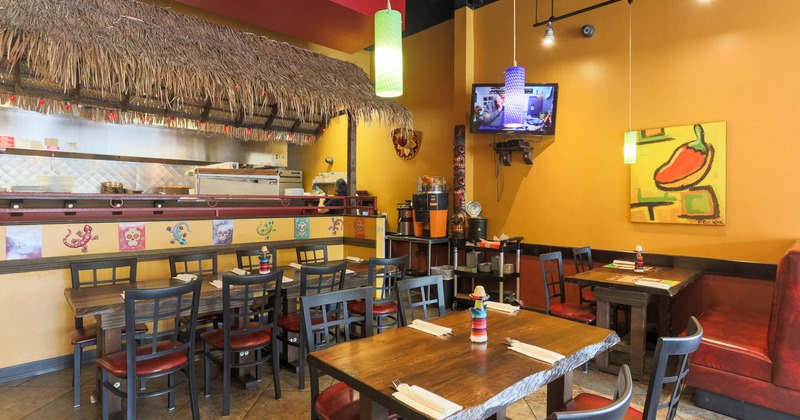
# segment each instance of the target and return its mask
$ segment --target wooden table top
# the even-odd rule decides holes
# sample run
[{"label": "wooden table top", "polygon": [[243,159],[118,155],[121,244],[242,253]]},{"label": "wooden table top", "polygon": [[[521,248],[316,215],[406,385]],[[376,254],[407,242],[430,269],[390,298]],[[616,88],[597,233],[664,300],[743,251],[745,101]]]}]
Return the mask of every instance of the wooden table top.
[{"label": "wooden table top", "polygon": [[[183,284],[181,280],[169,279],[160,279],[156,280],[138,281],[133,286],[128,283],[96,287],[69,288],[65,289],[65,296],[76,317],[94,316],[124,312],[124,301],[121,294],[124,290],[132,288],[142,289],[161,288]],[[202,283],[201,292],[201,307],[209,301],[216,302],[221,310],[222,290],[210,284],[210,281],[221,277],[223,271],[216,275],[206,275],[201,278]],[[348,269],[355,271],[355,275],[348,275],[345,282],[345,288],[359,287],[367,284],[367,274],[368,265],[366,261],[359,263],[348,261]],[[288,297],[295,297],[299,295],[300,284],[299,280],[283,283],[284,291]],[[289,266],[281,266],[276,269],[284,269],[284,277],[295,278],[296,269]],[[334,265],[341,262],[341,260],[312,265],[316,266]]]},{"label": "wooden table top", "polygon": [[[450,417],[468,419],[485,418],[567,373],[619,342],[619,337],[613,331],[528,311],[510,313],[488,310],[488,342],[481,344],[470,343],[471,311],[457,312],[429,322],[452,328],[453,335],[437,337],[406,327],[392,330],[363,339],[344,343],[309,354],[309,363],[405,418],[421,417],[419,413],[402,404],[391,395],[395,391],[390,387],[392,379],[419,386],[461,405],[465,409]],[[553,365],[511,351],[506,344],[506,337],[564,354],[566,358]]]},{"label": "wooden table top", "polygon": [[[667,267],[655,267],[643,273],[636,273],[631,270],[626,270],[601,266],[579,273],[565,276],[566,281],[607,288],[645,292],[655,295],[673,296],[699,278],[702,272],[700,271]],[[670,280],[679,282],[668,289],[662,289],[655,287],[635,285],[634,281],[639,278],[648,279]]]}]

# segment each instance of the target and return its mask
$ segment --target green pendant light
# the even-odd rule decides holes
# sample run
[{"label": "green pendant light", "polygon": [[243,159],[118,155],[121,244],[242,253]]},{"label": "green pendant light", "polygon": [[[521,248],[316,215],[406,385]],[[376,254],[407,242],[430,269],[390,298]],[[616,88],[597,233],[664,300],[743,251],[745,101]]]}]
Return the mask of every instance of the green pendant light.
[{"label": "green pendant light", "polygon": [[402,27],[402,20],[400,12],[392,9],[389,1],[387,1],[387,9],[378,11],[374,16],[375,28],[375,79],[376,95],[380,97],[397,97],[403,95],[403,82]]}]

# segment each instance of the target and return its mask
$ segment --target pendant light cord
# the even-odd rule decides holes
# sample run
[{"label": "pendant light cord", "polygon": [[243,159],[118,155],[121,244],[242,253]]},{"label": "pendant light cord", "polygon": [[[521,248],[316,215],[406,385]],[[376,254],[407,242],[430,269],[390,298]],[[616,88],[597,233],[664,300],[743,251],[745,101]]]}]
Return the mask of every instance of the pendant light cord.
[{"label": "pendant light cord", "polygon": [[629,132],[632,131],[632,0],[629,4],[629,15],[628,58],[629,91]]},{"label": "pendant light cord", "polygon": [[513,65],[517,67],[516,54],[516,0],[513,0]]}]

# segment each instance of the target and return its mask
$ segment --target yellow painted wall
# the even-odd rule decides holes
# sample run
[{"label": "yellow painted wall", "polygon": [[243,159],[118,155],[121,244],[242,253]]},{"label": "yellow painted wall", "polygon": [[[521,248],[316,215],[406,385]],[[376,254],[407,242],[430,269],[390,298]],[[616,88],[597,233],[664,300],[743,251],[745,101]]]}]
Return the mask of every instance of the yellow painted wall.
[{"label": "yellow painted wall", "polygon": [[[525,242],[631,251],[639,243],[649,252],[774,263],[800,233],[795,187],[800,181],[797,160],[800,144],[794,139],[800,120],[793,115],[800,106],[800,92],[796,74],[800,59],[793,53],[800,40],[796,27],[800,1],[747,2],[680,0],[663,1],[645,0],[633,3],[632,104],[632,129],[727,121],[727,225],[722,227],[630,223],[629,200],[630,169],[622,162],[622,134],[628,130],[628,3],[622,2],[554,23],[557,44],[548,49],[540,44],[544,29],[531,27],[530,16],[519,11],[534,9],[534,0],[518,0],[517,61],[527,69],[527,82],[559,82],[557,135],[535,144],[537,157],[533,166],[524,165],[516,154],[511,167],[502,167],[503,192],[499,203],[495,198],[494,166],[491,153],[475,154],[475,169],[470,178],[475,184],[475,198],[482,203],[490,235],[502,232],[525,237]],[[502,82],[502,72],[511,62],[511,0],[502,0],[475,11],[475,82]],[[594,38],[583,38],[578,29],[588,22],[597,28]],[[489,150],[490,136],[476,136],[476,151]]]}]

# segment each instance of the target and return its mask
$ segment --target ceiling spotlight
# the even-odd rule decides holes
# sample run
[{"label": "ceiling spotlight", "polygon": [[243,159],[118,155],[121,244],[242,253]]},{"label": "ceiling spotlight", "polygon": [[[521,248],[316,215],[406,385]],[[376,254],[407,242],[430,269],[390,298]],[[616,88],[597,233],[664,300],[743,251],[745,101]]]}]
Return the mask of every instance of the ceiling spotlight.
[{"label": "ceiling spotlight", "polygon": [[555,39],[551,21],[548,21],[547,24],[545,34],[543,41],[544,45],[551,45],[553,44]]}]

